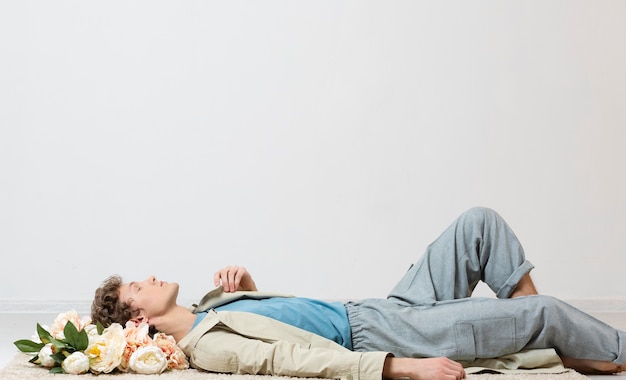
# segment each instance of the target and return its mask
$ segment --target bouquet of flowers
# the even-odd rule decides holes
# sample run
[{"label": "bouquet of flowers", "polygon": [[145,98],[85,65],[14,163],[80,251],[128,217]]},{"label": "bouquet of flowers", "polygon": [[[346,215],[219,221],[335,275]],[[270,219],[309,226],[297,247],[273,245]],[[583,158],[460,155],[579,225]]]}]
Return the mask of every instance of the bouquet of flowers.
[{"label": "bouquet of flowers", "polygon": [[37,335],[31,340],[20,340],[13,342],[20,351],[34,355],[30,362],[50,369],[52,373],[84,374],[89,372],[94,374],[109,373],[114,371],[133,372],[144,374],[157,374],[169,369],[189,369],[189,363],[185,354],[177,345],[173,337],[162,333],[156,333],[152,338],[149,334],[149,326],[145,322],[137,326],[132,322],[127,322],[125,327],[115,323],[105,328],[100,324],[93,324],[90,317],[81,318],[74,309],[57,316],[51,327],[43,326],[37,323]]}]

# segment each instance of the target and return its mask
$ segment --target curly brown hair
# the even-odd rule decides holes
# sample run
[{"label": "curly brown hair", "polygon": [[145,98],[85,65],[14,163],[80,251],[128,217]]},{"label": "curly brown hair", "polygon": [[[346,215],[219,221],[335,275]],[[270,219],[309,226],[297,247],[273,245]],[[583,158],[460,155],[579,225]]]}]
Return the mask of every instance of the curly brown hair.
[{"label": "curly brown hair", "polygon": [[122,326],[135,315],[136,311],[129,305],[120,301],[120,288],[123,283],[122,278],[118,275],[113,275],[106,279],[98,289],[96,289],[94,299],[91,308],[91,316],[93,323],[101,323],[105,328],[114,323],[120,323]]}]

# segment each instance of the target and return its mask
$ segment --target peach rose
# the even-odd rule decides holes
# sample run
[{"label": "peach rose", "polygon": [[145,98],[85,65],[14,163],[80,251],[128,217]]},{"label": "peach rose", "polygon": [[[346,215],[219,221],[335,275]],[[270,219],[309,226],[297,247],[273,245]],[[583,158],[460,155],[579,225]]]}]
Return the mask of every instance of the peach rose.
[{"label": "peach rose", "polygon": [[80,318],[76,310],[70,310],[64,313],[59,313],[56,318],[55,318],[51,328],[52,331],[59,331],[57,330],[63,331],[64,326],[68,322],[73,322],[78,329]]},{"label": "peach rose", "polygon": [[137,326],[132,322],[128,321],[124,329],[124,333],[126,340],[126,345],[124,350],[119,368],[122,371],[126,372],[130,367],[130,359],[133,353],[139,348],[143,346],[152,345],[152,340],[149,335],[149,325],[146,323],[142,323]]},{"label": "peach rose", "polygon": [[74,324],[78,331],[81,331],[83,328],[91,323],[91,318],[87,316],[80,318],[76,310],[70,310],[70,311],[63,313],[58,314],[49,330],[50,334],[57,339],[64,339],[64,329],[67,323],[70,322]]},{"label": "peach rose", "polygon": [[154,341],[157,347],[159,347],[166,355],[168,359],[168,369],[185,369],[189,368],[189,363],[186,356],[180,347],[176,343],[175,339],[171,336],[166,334],[160,333],[154,334]]}]

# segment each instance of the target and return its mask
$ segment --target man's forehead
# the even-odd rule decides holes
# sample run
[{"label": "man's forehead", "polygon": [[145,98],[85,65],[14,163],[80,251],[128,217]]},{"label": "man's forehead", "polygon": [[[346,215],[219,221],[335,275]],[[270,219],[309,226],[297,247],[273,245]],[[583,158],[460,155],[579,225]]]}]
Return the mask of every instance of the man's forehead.
[{"label": "man's forehead", "polygon": [[119,296],[121,301],[124,302],[128,302],[132,301],[131,294],[132,296],[132,282],[130,283],[124,283],[120,286],[119,291]]}]

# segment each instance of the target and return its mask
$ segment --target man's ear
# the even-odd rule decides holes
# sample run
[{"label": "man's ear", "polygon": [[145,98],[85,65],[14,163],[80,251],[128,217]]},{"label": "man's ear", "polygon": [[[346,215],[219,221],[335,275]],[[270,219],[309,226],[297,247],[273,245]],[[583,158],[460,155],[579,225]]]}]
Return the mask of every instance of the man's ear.
[{"label": "man's ear", "polygon": [[135,317],[130,319],[131,323],[132,321],[137,328],[142,322],[149,323],[148,319],[142,316],[137,316]]}]

